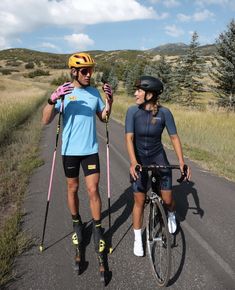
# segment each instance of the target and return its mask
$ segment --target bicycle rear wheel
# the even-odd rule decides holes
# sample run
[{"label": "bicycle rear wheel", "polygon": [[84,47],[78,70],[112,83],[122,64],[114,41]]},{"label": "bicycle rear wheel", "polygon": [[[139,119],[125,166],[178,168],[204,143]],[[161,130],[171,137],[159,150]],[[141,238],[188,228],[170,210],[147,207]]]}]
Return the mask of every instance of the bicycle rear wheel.
[{"label": "bicycle rear wheel", "polygon": [[151,265],[152,269],[158,285],[162,287],[167,285],[170,277],[171,255],[171,244],[170,235],[168,230],[168,226],[167,219],[163,206],[157,198],[150,202],[150,208],[149,217],[147,220],[146,233],[147,247]]}]

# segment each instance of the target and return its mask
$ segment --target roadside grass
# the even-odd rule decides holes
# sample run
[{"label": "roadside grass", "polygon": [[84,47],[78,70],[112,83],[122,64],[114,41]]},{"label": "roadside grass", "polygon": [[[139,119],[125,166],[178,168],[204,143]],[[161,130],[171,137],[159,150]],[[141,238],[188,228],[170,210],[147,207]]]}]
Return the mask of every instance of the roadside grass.
[{"label": "roadside grass", "polygon": [[14,278],[14,258],[28,248],[32,243],[31,238],[22,231],[22,214],[21,206],[27,187],[29,179],[33,169],[41,165],[42,161],[39,157],[39,142],[41,134],[41,111],[39,109],[46,98],[45,94],[48,84],[44,89],[29,82],[24,82],[4,77],[1,77],[0,92],[0,168],[1,175],[0,176],[0,286],[4,285],[10,280]]},{"label": "roadside grass", "polygon": [[[199,110],[170,104],[161,104],[167,106],[172,112],[174,116],[179,136],[180,136],[183,148],[184,154],[192,160],[197,161],[201,166],[229,179],[235,181],[235,156],[234,152],[235,144],[235,114],[211,108],[204,108],[203,110]],[[115,95],[115,100],[112,111],[112,117],[124,124],[126,112],[128,107],[135,104],[135,99],[121,94]],[[172,149],[169,138],[165,132],[163,135],[163,141],[166,147]]]},{"label": "roadside grass", "polygon": [[31,245],[31,240],[25,233],[21,231],[21,219],[22,215],[21,206],[24,195],[27,189],[29,178],[34,168],[39,167],[43,163],[39,156],[39,143],[42,125],[40,121],[41,115],[41,110],[37,110],[34,116],[26,121],[23,125],[18,127],[12,134],[8,140],[8,144],[4,144],[0,149],[1,158],[0,163],[0,169],[1,173],[0,180],[0,202],[1,206],[0,211],[1,220],[0,227],[0,285],[3,285],[15,276],[12,271],[15,257]]},{"label": "roadside grass", "polygon": [[[39,88],[35,87],[27,88],[29,87],[24,86],[20,88],[14,87],[15,81],[14,83],[8,82],[7,87],[4,86],[4,82],[1,87],[6,89],[1,91],[0,98],[0,144],[11,135],[11,132],[19,125],[25,122],[33,113],[40,103],[43,96],[44,96],[45,92]],[[12,90],[11,84],[13,84],[14,90]]]}]

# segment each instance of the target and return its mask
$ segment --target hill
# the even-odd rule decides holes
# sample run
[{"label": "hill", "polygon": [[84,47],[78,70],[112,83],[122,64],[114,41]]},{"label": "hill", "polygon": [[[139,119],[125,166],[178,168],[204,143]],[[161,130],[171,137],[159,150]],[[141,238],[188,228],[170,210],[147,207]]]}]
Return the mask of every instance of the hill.
[{"label": "hill", "polygon": [[[185,54],[188,48],[188,45],[181,43],[173,43],[171,44],[167,44],[156,47],[149,50],[124,50],[106,51],[96,50],[92,51],[88,51],[96,60],[99,65],[110,63],[117,63],[124,64],[127,62],[133,62],[144,58],[153,59],[158,55],[173,56],[177,56]],[[0,60],[5,61],[6,66],[16,67],[22,63],[33,63],[39,66],[45,66],[49,68],[58,69],[63,69],[67,68],[67,63],[69,54],[60,54],[44,52],[37,51],[21,48],[16,48],[12,49],[0,50]],[[208,45],[199,47],[199,48],[204,56],[209,56],[214,54],[215,50],[215,45]]]},{"label": "hill", "polygon": [[[155,53],[166,55],[182,55],[186,53],[188,48],[190,46],[183,43],[168,43],[170,44],[161,45],[156,47],[149,50],[150,52]],[[205,46],[200,46],[199,49],[201,51],[202,55],[207,56],[212,55],[215,51],[215,45],[203,45]]]}]

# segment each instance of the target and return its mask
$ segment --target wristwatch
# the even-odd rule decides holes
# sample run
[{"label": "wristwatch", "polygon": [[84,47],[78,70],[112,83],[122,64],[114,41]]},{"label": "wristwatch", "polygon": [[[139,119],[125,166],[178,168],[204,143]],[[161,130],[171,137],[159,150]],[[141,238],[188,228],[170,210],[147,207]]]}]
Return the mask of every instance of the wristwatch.
[{"label": "wristwatch", "polygon": [[53,102],[49,97],[48,102],[48,104],[51,105],[55,105],[56,103],[57,102]]}]

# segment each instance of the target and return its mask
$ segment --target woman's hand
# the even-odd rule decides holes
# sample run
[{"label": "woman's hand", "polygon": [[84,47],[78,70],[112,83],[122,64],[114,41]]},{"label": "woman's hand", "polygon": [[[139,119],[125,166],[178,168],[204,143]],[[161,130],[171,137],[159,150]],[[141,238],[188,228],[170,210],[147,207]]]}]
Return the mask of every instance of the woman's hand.
[{"label": "woman's hand", "polygon": [[180,163],[180,167],[181,173],[183,176],[185,174],[185,170],[184,167],[187,166],[187,170],[186,174],[185,179],[190,180],[191,178],[191,168],[187,165],[184,163]]},{"label": "woman's hand", "polygon": [[137,180],[139,178],[139,174],[136,170],[136,166],[138,165],[140,169],[138,170],[141,171],[142,171],[142,168],[140,164],[136,163],[137,164],[131,164],[130,167],[130,174],[134,180]]}]

